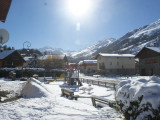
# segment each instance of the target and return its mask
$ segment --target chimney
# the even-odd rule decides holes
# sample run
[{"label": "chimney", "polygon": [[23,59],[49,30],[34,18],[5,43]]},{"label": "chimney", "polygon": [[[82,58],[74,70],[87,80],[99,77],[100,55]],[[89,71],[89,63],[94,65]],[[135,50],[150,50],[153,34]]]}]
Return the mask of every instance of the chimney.
[{"label": "chimney", "polygon": [[0,52],[3,52],[4,50],[4,48],[2,46],[0,49]]}]

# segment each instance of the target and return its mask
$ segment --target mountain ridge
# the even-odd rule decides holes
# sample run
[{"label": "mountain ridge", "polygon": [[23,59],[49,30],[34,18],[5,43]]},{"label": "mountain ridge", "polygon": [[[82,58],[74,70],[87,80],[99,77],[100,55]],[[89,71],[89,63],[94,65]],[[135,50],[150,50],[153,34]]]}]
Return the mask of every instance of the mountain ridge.
[{"label": "mountain ridge", "polygon": [[76,51],[69,52],[62,50],[64,49],[59,48],[58,50],[54,49],[56,51],[60,51],[59,53],[68,55],[72,60],[72,61],[76,61],[86,59],[94,59],[97,54],[101,52],[106,53],[125,53],[136,54],[144,47],[156,46],[160,47],[160,19],[148,25],[143,26],[133,30],[127,33],[118,39],[110,38],[98,41],[98,42],[82,50],[75,52]]}]

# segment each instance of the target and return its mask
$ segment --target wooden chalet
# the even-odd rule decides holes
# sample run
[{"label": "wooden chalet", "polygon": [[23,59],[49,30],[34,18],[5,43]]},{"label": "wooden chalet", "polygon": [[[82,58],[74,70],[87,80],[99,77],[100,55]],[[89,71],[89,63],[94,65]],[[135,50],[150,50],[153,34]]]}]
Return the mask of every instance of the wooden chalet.
[{"label": "wooden chalet", "polygon": [[25,61],[22,57],[17,50],[5,50],[7,51],[0,52],[0,68],[7,67],[9,68],[22,67],[22,66]]},{"label": "wooden chalet", "polygon": [[145,76],[156,75],[160,75],[160,48],[156,47],[145,47],[134,57],[139,58],[139,69],[140,75]]}]

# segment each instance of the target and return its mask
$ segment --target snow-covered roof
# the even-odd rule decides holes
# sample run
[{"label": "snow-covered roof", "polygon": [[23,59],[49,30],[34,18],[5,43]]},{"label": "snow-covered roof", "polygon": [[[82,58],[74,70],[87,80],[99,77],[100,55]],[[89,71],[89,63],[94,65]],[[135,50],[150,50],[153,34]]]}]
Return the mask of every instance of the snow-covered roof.
[{"label": "snow-covered roof", "polygon": [[99,53],[99,55],[106,57],[135,57],[135,55],[129,54],[111,54],[103,53]]},{"label": "snow-covered roof", "polygon": [[83,64],[83,61],[81,61],[77,64],[79,65]]},{"label": "snow-covered roof", "polygon": [[76,65],[76,63],[68,63],[68,65]]},{"label": "snow-covered roof", "polygon": [[145,47],[156,52],[160,53],[160,47]]},{"label": "snow-covered roof", "polygon": [[28,61],[34,57],[29,56],[31,57],[24,57],[24,60],[27,61]]},{"label": "snow-covered roof", "polygon": [[16,51],[14,50],[6,50],[2,52],[0,52],[0,59],[4,59],[5,58],[14,52]]},{"label": "snow-covered roof", "polygon": [[97,62],[97,60],[83,60],[84,63],[89,64],[96,64]]}]

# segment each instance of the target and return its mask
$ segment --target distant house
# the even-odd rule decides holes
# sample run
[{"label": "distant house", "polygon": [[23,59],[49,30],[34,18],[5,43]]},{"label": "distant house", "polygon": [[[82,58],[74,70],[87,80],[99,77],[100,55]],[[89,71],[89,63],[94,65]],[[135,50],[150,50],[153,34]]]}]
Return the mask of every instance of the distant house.
[{"label": "distant house", "polygon": [[79,67],[80,71],[84,73],[88,74],[92,73],[90,74],[95,73],[96,73],[97,69],[97,60],[82,60],[84,61],[80,61],[78,65],[79,65]]},{"label": "distant house", "polygon": [[76,63],[68,63],[68,65],[65,65],[65,69],[77,69],[78,67]]},{"label": "distant house", "polygon": [[139,69],[140,75],[144,75],[142,76],[149,75],[160,75],[160,48],[156,47],[145,47],[134,57],[139,58]]},{"label": "distant house", "polygon": [[18,67],[22,67],[22,66],[25,61],[22,57],[17,50],[5,50],[7,51],[0,52],[0,68],[5,67],[11,68]]},{"label": "distant house", "polygon": [[113,54],[99,53],[96,58],[97,58],[97,69],[99,73],[109,75],[130,75],[135,74],[135,64],[134,55],[130,54]]}]

